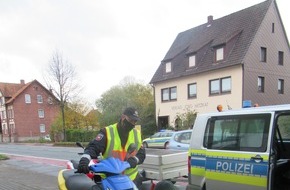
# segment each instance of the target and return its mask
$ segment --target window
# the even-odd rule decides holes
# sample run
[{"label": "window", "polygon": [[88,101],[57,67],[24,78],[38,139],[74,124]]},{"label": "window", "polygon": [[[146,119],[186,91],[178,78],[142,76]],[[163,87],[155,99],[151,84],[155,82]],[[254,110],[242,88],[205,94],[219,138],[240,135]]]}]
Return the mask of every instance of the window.
[{"label": "window", "polygon": [[171,62],[169,62],[165,64],[165,69],[166,73],[172,72],[171,71]]},{"label": "window", "polygon": [[0,97],[0,105],[4,105],[4,97]]},{"label": "window", "polygon": [[45,133],[46,129],[45,131],[45,125],[44,124],[40,124],[40,133]]},{"label": "window", "polygon": [[31,96],[29,94],[25,94],[25,103],[29,104],[30,102],[31,104]]},{"label": "window", "polygon": [[261,53],[260,57],[261,55],[260,60],[262,62],[266,62],[267,60],[267,48],[263,47],[261,47]]},{"label": "window", "polygon": [[44,110],[43,109],[39,109],[38,112],[39,119],[40,118],[44,118]]},{"label": "window", "polygon": [[228,150],[243,151],[260,152],[264,152],[267,147],[268,134],[270,122],[271,114],[256,114],[254,115],[238,115],[230,117],[226,116],[211,118],[207,124],[206,133],[204,137],[204,146],[209,149]]},{"label": "window", "polygon": [[39,103],[43,103],[43,99],[41,95],[37,95],[37,102]]},{"label": "window", "polygon": [[151,138],[157,138],[161,136],[161,133],[156,133],[152,135]]},{"label": "window", "polygon": [[176,100],[177,98],[177,89],[176,87],[173,87],[169,88],[161,89],[162,99],[162,101],[167,101]]},{"label": "window", "polygon": [[278,54],[278,65],[283,65],[284,63],[284,52],[283,51],[279,51]]},{"label": "window", "polygon": [[174,141],[185,144],[190,144],[190,140],[191,138],[192,132],[179,132],[181,133],[177,133],[174,137]]},{"label": "window", "polygon": [[216,58],[215,56],[216,60],[216,61],[220,61],[224,59],[224,47],[219,47],[221,48],[217,48],[215,52]]},{"label": "window", "polygon": [[264,77],[259,76],[258,79],[258,92],[264,92],[265,81]]},{"label": "window", "polygon": [[195,67],[196,63],[196,55],[193,55],[189,57],[189,67]]},{"label": "window", "polygon": [[231,78],[229,77],[225,78],[222,78],[221,81],[221,92],[224,93],[231,92]]},{"label": "window", "polygon": [[173,133],[171,132],[164,132],[160,133],[160,135],[161,139],[163,137],[171,137]]},{"label": "window", "polygon": [[8,133],[8,129],[6,124],[4,122],[3,126],[4,134],[7,135]]},{"label": "window", "polygon": [[[280,139],[280,136],[284,142],[290,140],[289,131],[290,121],[290,117],[289,113],[287,114],[283,114],[279,115],[279,117],[277,119],[277,124],[278,124],[277,126],[279,129],[280,134],[278,134],[277,135],[277,139]],[[278,129],[277,132],[278,133]]]},{"label": "window", "polygon": [[10,131],[13,135],[16,131],[15,130],[15,126],[12,122],[12,124],[9,124],[10,130]]},{"label": "window", "polygon": [[284,80],[282,79],[278,79],[278,94],[284,94]]},{"label": "window", "polygon": [[170,99],[172,100],[176,100],[177,98],[177,91],[176,87],[172,87],[174,88],[170,88]]},{"label": "window", "polygon": [[47,101],[49,105],[50,104],[53,104],[53,100],[52,97],[48,97]]},{"label": "window", "polygon": [[211,80],[209,81],[210,91],[210,95],[214,95],[221,94],[230,93],[231,91],[231,77],[226,77],[224,78]]},{"label": "window", "polygon": [[6,119],[7,118],[6,115],[6,111],[1,111],[1,117],[2,119]]},{"label": "window", "polygon": [[12,109],[8,109],[7,112],[8,110],[8,118],[14,118],[14,113]]},{"label": "window", "polygon": [[276,32],[275,31],[275,23],[272,23],[272,33]]},{"label": "window", "polygon": [[197,87],[196,83],[191,83],[193,84],[188,84],[188,96],[189,100],[191,98],[196,98],[197,96]]},{"label": "window", "polygon": [[210,93],[211,95],[215,94],[219,94],[220,85],[219,80],[219,79],[215,79],[217,80],[211,80],[210,83]]},{"label": "window", "polygon": [[161,90],[162,96],[162,101],[169,101],[169,89],[167,88],[168,89],[163,89]]}]

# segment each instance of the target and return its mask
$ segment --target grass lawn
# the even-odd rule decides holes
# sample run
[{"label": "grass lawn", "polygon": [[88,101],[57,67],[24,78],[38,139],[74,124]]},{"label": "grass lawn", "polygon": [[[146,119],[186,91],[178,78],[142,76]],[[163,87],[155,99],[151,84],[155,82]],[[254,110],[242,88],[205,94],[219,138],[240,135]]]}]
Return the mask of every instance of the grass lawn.
[{"label": "grass lawn", "polygon": [[9,157],[5,155],[1,154],[0,155],[0,160],[5,160],[9,159]]}]

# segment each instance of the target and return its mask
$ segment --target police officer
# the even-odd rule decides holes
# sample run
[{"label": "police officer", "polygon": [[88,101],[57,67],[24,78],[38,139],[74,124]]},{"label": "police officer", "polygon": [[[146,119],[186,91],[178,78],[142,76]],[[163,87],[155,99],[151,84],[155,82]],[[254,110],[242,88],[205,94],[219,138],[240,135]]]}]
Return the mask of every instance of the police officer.
[{"label": "police officer", "polygon": [[[109,157],[113,157],[118,158],[122,160],[126,160],[130,164],[131,168],[126,170],[125,174],[129,176],[131,180],[133,180],[137,187],[140,187],[142,184],[142,179],[138,171],[138,165],[143,163],[145,159],[146,155],[145,149],[142,146],[141,134],[139,130],[135,129],[136,122],[140,120],[138,113],[135,108],[129,107],[124,110],[118,123],[113,124],[102,129],[96,137],[96,138],[91,141],[85,149],[83,154],[80,160],[77,172],[82,173],[89,173],[89,169],[88,165],[91,159],[96,159],[101,153],[104,159]],[[135,144],[136,149],[135,154],[128,156],[128,149],[131,144]]]}]

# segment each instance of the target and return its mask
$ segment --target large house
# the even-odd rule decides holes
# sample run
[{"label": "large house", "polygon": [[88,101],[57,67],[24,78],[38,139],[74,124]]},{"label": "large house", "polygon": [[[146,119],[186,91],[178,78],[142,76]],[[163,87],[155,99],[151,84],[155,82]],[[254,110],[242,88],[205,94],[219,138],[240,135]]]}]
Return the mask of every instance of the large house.
[{"label": "large house", "polygon": [[234,109],[257,104],[261,106],[266,105],[272,105],[290,103],[290,59],[289,44],[279,11],[275,0],[266,0],[266,1],[215,20],[212,16],[208,16],[207,22],[191,29],[179,33],[156,71],[150,82],[154,89],[156,112],[156,117],[159,128],[174,127],[177,119],[180,114],[190,111],[198,113],[213,111],[217,111],[217,105],[222,105],[224,109]]},{"label": "large house", "polygon": [[0,142],[17,142],[29,140],[38,140],[42,137],[49,134],[50,129],[51,125],[59,112],[59,107],[57,98],[53,94],[52,92],[48,90],[41,84],[36,80],[34,80],[26,84],[22,79],[19,84],[11,83],[4,83],[0,82]]}]

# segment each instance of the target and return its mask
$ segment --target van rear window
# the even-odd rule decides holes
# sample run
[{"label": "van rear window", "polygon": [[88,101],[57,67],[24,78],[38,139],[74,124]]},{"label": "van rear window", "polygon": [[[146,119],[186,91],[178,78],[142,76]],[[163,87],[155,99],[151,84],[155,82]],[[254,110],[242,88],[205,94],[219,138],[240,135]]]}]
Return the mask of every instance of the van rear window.
[{"label": "van rear window", "polygon": [[246,151],[261,152],[265,152],[267,147],[267,141],[271,115],[269,114],[258,114],[252,115],[242,115],[228,116],[214,117],[210,119],[207,124],[206,132],[204,138],[204,147],[211,149],[225,150]]}]

